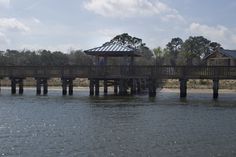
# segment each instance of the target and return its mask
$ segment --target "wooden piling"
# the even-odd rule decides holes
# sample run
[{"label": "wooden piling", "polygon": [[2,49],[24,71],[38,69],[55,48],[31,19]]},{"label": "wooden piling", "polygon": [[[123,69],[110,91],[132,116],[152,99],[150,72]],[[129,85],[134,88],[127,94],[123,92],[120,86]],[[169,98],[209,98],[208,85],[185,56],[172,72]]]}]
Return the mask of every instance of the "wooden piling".
[{"label": "wooden piling", "polygon": [[48,86],[47,79],[45,79],[43,85],[43,94],[46,95],[48,94]]},{"label": "wooden piling", "polygon": [[65,79],[62,79],[62,94],[63,96],[67,95],[67,83]]},{"label": "wooden piling", "polygon": [[97,78],[95,81],[95,95],[98,96],[99,96],[99,87],[100,89],[99,84],[99,80]]},{"label": "wooden piling", "polygon": [[13,77],[11,80],[11,92],[12,94],[16,94],[16,81]]},{"label": "wooden piling", "polygon": [[219,87],[219,80],[218,79],[214,79],[213,82],[213,98],[216,99],[217,99],[219,94],[218,95]]},{"label": "wooden piling", "polygon": [[22,95],[24,91],[23,84],[23,79],[19,79],[19,83],[18,81],[19,85],[19,94],[21,94]]},{"label": "wooden piling", "polygon": [[107,95],[108,93],[108,85],[107,80],[104,80],[104,95]]},{"label": "wooden piling", "polygon": [[128,94],[127,93],[125,85],[125,80],[124,79],[120,79],[119,82],[119,94],[120,96],[124,96]]},{"label": "wooden piling", "polygon": [[137,90],[137,83],[136,79],[132,79],[131,82],[131,95],[132,95],[136,94]]},{"label": "wooden piling", "polygon": [[41,79],[37,78],[36,81],[36,93],[37,95],[41,95]]},{"label": "wooden piling", "polygon": [[156,97],[156,80],[152,79],[150,79],[149,82],[149,97]]},{"label": "wooden piling", "polygon": [[117,95],[118,93],[118,84],[116,80],[114,80],[114,94]]},{"label": "wooden piling", "polygon": [[180,84],[180,98],[186,98],[187,94],[187,81],[189,80],[185,79],[181,79],[179,80]]},{"label": "wooden piling", "polygon": [[94,80],[92,79],[90,79],[90,83],[89,87],[90,91],[90,96],[94,96]]},{"label": "wooden piling", "polygon": [[69,95],[72,96],[73,94],[73,80],[69,80]]},{"label": "wooden piling", "polygon": [[141,80],[140,78],[137,82],[137,93],[140,94],[141,92]]}]

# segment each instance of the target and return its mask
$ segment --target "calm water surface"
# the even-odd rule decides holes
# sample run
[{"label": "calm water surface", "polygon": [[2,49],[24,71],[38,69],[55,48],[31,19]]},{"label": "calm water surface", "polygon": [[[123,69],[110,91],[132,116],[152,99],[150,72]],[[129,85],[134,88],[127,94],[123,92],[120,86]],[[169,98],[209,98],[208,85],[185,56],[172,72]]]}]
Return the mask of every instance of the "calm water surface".
[{"label": "calm water surface", "polygon": [[221,93],[218,101],[213,101],[211,92],[204,91],[200,92],[191,92],[186,100],[180,100],[178,92],[161,91],[155,99],[150,99],[144,95],[132,97],[89,97],[87,91],[76,91],[73,97],[62,97],[59,90],[50,90],[48,96],[35,96],[35,90],[26,88],[24,96],[11,96],[9,89],[3,89],[0,95],[0,156],[21,157],[89,157],[97,157],[116,156],[120,157],[159,156],[213,156],[236,156],[236,93]]}]

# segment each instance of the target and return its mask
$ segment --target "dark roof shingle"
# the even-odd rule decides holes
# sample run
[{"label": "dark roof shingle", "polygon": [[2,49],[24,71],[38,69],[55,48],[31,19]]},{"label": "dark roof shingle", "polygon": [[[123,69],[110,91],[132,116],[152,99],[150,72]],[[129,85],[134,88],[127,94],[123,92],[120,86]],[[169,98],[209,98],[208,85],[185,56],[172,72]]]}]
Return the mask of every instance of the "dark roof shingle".
[{"label": "dark roof shingle", "polygon": [[93,48],[94,49],[85,50],[84,52],[89,55],[106,56],[113,56],[117,57],[128,56],[140,56],[138,50],[130,46],[123,45],[119,43],[114,43],[108,42],[110,43],[106,43],[99,47]]},{"label": "dark roof shingle", "polygon": [[231,58],[236,59],[236,50],[230,50],[220,49],[219,52]]}]

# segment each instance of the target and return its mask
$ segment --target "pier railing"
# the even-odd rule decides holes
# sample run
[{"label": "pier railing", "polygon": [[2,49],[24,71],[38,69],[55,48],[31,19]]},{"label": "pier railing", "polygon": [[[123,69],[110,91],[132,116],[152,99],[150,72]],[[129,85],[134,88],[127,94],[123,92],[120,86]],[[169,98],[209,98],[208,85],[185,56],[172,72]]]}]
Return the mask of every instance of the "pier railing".
[{"label": "pier railing", "polygon": [[122,78],[136,78],[171,79],[178,79],[182,78],[191,79],[236,79],[236,66],[0,66],[0,78],[9,77],[15,77],[24,78],[28,77],[39,78],[103,78],[107,79]]}]

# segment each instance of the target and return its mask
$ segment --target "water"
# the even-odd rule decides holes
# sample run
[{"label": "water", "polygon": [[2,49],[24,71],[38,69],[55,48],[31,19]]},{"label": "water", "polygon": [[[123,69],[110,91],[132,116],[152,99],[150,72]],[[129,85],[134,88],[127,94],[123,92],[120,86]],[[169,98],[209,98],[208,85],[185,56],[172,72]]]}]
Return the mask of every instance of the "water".
[{"label": "water", "polygon": [[164,91],[160,92],[156,98],[150,99],[144,95],[132,97],[89,97],[87,91],[76,91],[73,97],[62,97],[59,90],[50,90],[48,96],[35,96],[35,90],[28,88],[23,96],[11,96],[9,89],[3,89],[0,98],[0,156],[19,157],[65,157],[91,157],[96,156],[100,157],[113,156],[123,157],[154,156],[197,156],[236,156],[236,93],[221,93],[218,101],[213,101],[211,91],[191,92],[186,100],[180,100],[178,92]]}]

